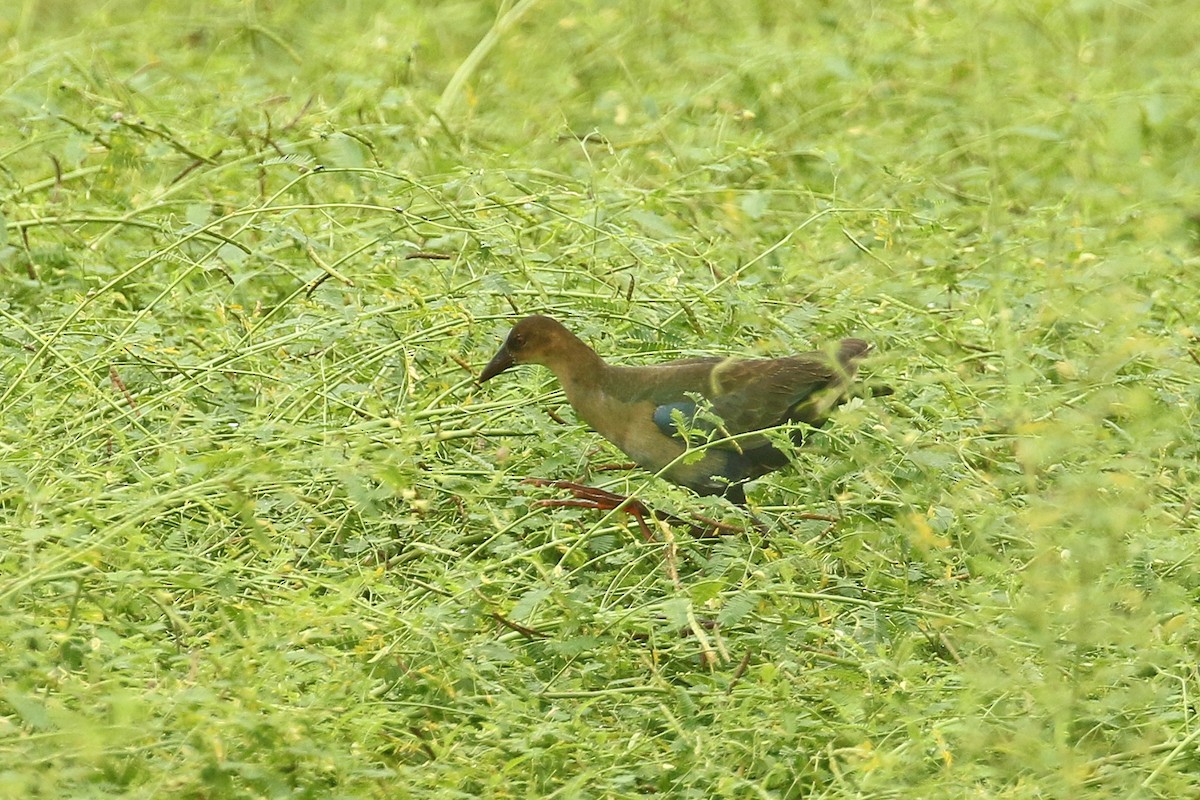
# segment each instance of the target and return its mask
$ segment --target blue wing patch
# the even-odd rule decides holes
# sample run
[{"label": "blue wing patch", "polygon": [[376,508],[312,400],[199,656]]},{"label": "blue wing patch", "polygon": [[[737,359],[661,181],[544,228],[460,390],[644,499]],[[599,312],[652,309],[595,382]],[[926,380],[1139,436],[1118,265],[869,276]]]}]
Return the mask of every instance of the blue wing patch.
[{"label": "blue wing patch", "polygon": [[680,412],[685,427],[690,428],[694,426],[697,410],[696,403],[688,401],[679,401],[660,405],[656,408],[653,415],[653,421],[663,434],[678,439],[682,439],[675,417],[675,411]]}]

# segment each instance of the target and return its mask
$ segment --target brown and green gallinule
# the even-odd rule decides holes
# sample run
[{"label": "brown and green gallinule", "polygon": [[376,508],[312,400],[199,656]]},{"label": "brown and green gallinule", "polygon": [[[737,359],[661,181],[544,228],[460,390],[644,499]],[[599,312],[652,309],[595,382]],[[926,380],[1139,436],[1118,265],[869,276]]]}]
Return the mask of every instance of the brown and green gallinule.
[{"label": "brown and green gallinule", "polygon": [[[813,351],[775,359],[692,358],[645,366],[615,366],[606,363],[595,351],[553,318],[534,314],[519,321],[477,379],[482,383],[519,364],[541,364],[556,375],[577,415],[642,467],[702,495],[722,495],[737,504],[745,504],[744,483],[788,464],[788,457],[759,431],[791,423],[821,427],[834,407],[844,401],[859,362],[871,347],[865,340],[846,338],[828,352]],[[621,506],[637,517],[645,534],[645,507],[620,495],[564,481],[531,481],[573,491],[576,501],[544,501],[549,505],[575,505],[608,510]],[[796,446],[802,445],[806,427],[790,427],[790,436]]]}]

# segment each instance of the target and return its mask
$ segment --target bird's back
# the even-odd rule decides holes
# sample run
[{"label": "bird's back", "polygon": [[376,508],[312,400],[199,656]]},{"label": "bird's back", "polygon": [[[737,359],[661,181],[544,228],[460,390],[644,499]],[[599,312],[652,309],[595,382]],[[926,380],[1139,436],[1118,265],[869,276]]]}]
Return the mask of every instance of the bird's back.
[{"label": "bird's back", "polygon": [[[860,339],[847,338],[841,341],[836,352],[814,351],[773,359],[689,358],[643,367],[610,367],[613,385],[628,388],[628,397],[655,402],[658,406],[684,407],[694,405],[697,397],[703,397],[723,421],[728,433],[743,433],[794,421],[819,424],[818,416],[828,413],[855,374],[858,361],[870,350],[870,344]],[[827,389],[832,402],[805,403]]]}]

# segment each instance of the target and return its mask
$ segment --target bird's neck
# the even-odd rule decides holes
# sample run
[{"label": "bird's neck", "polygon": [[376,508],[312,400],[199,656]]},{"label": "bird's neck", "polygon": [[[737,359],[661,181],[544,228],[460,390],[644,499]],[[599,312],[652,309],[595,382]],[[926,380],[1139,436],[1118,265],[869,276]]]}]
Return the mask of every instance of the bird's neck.
[{"label": "bird's neck", "polygon": [[581,390],[585,391],[597,385],[608,367],[602,358],[584,342],[572,334],[559,343],[555,357],[548,365],[563,386],[569,396]]},{"label": "bird's neck", "polygon": [[[572,406],[578,411],[587,410],[581,415],[587,418],[593,416],[590,411],[603,391],[606,372],[610,369],[600,356],[583,341],[571,333],[564,331],[564,335],[559,338],[543,363],[554,373]],[[588,423],[595,424],[591,419],[587,419]]]}]

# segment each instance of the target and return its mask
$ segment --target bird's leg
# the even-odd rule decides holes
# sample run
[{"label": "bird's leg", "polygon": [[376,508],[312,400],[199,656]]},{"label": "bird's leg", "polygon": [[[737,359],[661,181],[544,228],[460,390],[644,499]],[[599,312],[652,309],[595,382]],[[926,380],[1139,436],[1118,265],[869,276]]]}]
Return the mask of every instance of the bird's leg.
[{"label": "bird's leg", "polygon": [[653,513],[638,500],[604,490],[568,481],[527,478],[521,482],[537,486],[565,489],[574,495],[574,499],[545,499],[535,502],[540,507],[575,507],[606,511],[610,511],[620,508],[635,518],[646,541],[652,541],[653,535],[644,517]]},{"label": "bird's leg", "polygon": [[690,515],[691,519],[684,519],[664,512],[652,510],[640,501],[623,495],[569,481],[527,478],[522,483],[538,486],[565,489],[573,495],[574,499],[545,499],[536,501],[537,505],[544,507],[574,507],[608,511],[620,508],[635,518],[643,535],[647,541],[653,540],[653,535],[646,521],[646,516],[660,518],[667,522],[688,526],[692,535],[701,538],[705,536],[723,533],[741,532],[737,526],[696,514]]}]

